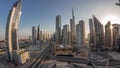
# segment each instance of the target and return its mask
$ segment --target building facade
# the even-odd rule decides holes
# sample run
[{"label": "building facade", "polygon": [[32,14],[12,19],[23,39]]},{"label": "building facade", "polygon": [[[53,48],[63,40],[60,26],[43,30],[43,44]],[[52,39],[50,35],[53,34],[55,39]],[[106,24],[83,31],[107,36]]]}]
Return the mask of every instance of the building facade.
[{"label": "building facade", "polygon": [[69,30],[69,24],[68,26],[67,24],[63,26],[63,32],[62,30],[63,34],[63,41],[64,45],[69,45],[70,38],[69,40],[70,33],[69,35],[70,28]]},{"label": "building facade", "polygon": [[85,24],[83,20],[79,21],[79,24],[76,25],[76,35],[77,41],[77,45],[84,45],[85,43]]},{"label": "building facade", "polygon": [[71,33],[71,43],[75,43],[76,41],[76,33],[75,22],[74,11],[72,9],[72,19],[70,19],[70,23]]},{"label": "building facade", "polygon": [[38,25],[37,30],[37,40],[40,40],[40,25]]},{"label": "building facade", "polygon": [[89,28],[90,34],[90,38],[89,43],[90,41],[90,47],[92,50],[95,49],[96,44],[96,40],[95,36],[96,38],[95,33],[94,23],[92,18],[90,18],[89,21]]},{"label": "building facade", "polygon": [[21,0],[18,0],[12,7],[12,8],[9,12],[9,13],[6,26],[6,33],[5,37],[6,35],[6,40],[7,52],[7,56],[10,61],[13,61],[13,50],[19,50],[18,36],[18,27],[21,15]]},{"label": "building facade", "polygon": [[114,49],[118,49],[119,47],[119,42],[118,44],[120,33],[120,25],[118,24],[112,24],[113,30],[112,28],[113,34],[113,47]]},{"label": "building facade", "polygon": [[35,26],[33,26],[32,29],[32,44],[35,44],[36,46],[37,36],[37,31]]},{"label": "building facade", "polygon": [[110,22],[110,20],[105,26],[105,47],[110,50],[113,48],[113,35],[112,26]]},{"label": "building facade", "polygon": [[59,15],[57,16],[56,17],[56,27],[55,36],[55,40],[56,44],[60,44],[61,42],[61,16]]},{"label": "building facade", "polygon": [[94,16],[93,17],[94,24],[95,30],[95,36],[96,40],[94,41],[96,41],[95,48],[97,50],[102,50],[104,47],[104,42],[105,44],[104,39],[104,31],[103,26],[99,20]]}]

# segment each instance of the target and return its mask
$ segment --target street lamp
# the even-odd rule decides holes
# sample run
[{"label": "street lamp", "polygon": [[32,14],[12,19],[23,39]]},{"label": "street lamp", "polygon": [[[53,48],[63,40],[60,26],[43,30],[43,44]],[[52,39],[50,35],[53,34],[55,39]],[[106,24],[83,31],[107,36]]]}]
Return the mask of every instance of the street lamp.
[{"label": "street lamp", "polygon": [[115,3],[115,5],[120,6],[120,0],[119,1],[119,3]]}]

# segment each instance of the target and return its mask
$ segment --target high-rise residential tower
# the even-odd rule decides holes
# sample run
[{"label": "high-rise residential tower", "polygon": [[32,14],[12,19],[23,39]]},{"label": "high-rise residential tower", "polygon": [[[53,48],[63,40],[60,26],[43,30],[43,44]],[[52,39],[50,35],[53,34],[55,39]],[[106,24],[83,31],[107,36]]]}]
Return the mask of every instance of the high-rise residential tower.
[{"label": "high-rise residential tower", "polygon": [[104,39],[104,33],[103,26],[99,20],[94,16],[93,17],[94,24],[95,30],[95,35],[96,41],[95,39],[96,42],[95,49],[100,50],[102,50],[104,47],[104,42],[105,44]]},{"label": "high-rise residential tower", "polygon": [[69,42],[70,40],[69,35],[70,37],[69,30],[70,32],[69,28],[69,24],[68,26],[67,24],[63,26],[63,32],[62,30],[63,34],[63,43],[66,45],[71,44]]},{"label": "high-rise residential tower", "polygon": [[61,42],[61,16],[59,15],[57,16],[56,17],[56,27],[55,36],[55,40],[56,44],[60,44]]},{"label": "high-rise residential tower", "polygon": [[84,45],[85,41],[85,24],[83,20],[79,21],[79,24],[76,25],[76,35],[77,41],[77,45]]},{"label": "high-rise residential tower", "polygon": [[96,38],[95,33],[94,23],[92,18],[89,19],[89,23],[90,35],[90,42],[89,40],[90,44],[90,48],[93,49],[95,48],[96,43],[95,39],[96,40],[95,36]]},{"label": "high-rise residential tower", "polygon": [[71,31],[71,42],[74,43],[76,42],[76,33],[75,22],[74,11],[72,9],[72,19],[70,19],[70,23]]},{"label": "high-rise residential tower", "polygon": [[113,35],[112,26],[110,22],[110,20],[105,26],[105,47],[110,50],[112,49],[113,45]]},{"label": "high-rise residential tower", "polygon": [[5,37],[6,35],[6,40],[7,52],[7,56],[10,61],[13,61],[13,50],[19,50],[18,36],[18,27],[21,15],[21,8],[22,4],[21,6],[21,0],[18,0],[12,7],[12,8],[9,12],[9,13],[6,26],[6,33]]},{"label": "high-rise residential tower", "polygon": [[120,31],[120,24],[112,24],[113,37],[113,48],[118,49],[119,48],[119,44],[118,41],[119,43]]},{"label": "high-rise residential tower", "polygon": [[34,25],[32,28],[32,43],[35,44],[36,44],[37,36],[36,32],[37,33],[36,27]]},{"label": "high-rise residential tower", "polygon": [[42,43],[43,39],[43,31],[41,29],[40,34],[40,40]]},{"label": "high-rise residential tower", "polygon": [[40,25],[38,25],[37,30],[37,40],[40,40]]}]

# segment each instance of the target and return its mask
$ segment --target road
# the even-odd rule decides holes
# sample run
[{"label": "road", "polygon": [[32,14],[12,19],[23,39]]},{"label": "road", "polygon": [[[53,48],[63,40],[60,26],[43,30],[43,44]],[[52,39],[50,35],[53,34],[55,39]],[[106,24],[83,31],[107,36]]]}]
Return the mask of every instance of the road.
[{"label": "road", "polygon": [[40,55],[36,56],[36,59],[35,57],[32,61],[26,68],[39,68],[41,65],[42,61],[44,61],[44,60],[50,52],[50,51],[52,48],[53,44],[48,44],[50,45],[46,46],[46,48],[42,49],[42,51],[38,54]]}]

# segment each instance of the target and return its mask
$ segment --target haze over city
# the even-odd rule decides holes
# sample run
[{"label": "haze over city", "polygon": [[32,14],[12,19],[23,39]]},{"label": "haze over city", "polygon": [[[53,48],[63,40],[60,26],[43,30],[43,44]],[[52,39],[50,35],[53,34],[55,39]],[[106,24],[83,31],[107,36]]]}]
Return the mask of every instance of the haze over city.
[{"label": "haze over city", "polygon": [[[35,26],[39,24],[40,24],[41,29],[46,29],[52,34],[54,31],[55,33],[55,16],[57,15],[61,15],[62,22],[61,23],[62,25],[67,24],[69,24],[70,20],[68,19],[72,18],[72,8],[74,11],[75,19],[75,23],[78,24],[79,20],[84,20],[86,25],[86,37],[89,32],[89,25],[88,27],[89,22],[89,18],[90,18],[94,15],[100,20],[103,25],[105,25],[110,19],[111,21],[111,23],[120,23],[120,17],[119,13],[120,11],[120,7],[114,5],[118,0],[85,0],[38,0],[34,1],[22,0],[22,3],[24,7],[22,9],[22,14],[20,22],[19,31],[19,37],[22,38],[28,37],[30,35],[31,37],[31,28],[34,24]],[[1,0],[0,3],[0,21],[0,39],[4,39],[5,37],[5,31],[8,14],[11,7],[14,2],[16,2],[16,0]]]}]

